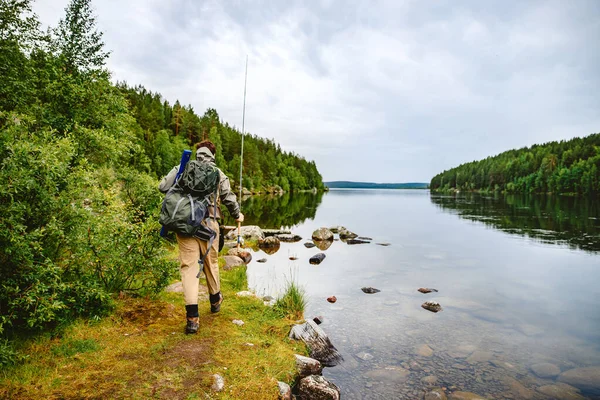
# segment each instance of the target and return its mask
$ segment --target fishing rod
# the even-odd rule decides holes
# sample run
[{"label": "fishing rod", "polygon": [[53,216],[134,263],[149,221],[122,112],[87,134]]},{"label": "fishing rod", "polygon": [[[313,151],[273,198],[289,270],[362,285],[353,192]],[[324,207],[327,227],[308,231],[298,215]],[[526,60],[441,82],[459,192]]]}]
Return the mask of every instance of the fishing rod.
[{"label": "fishing rod", "polygon": [[[243,194],[242,190],[243,188],[242,183],[243,161],[244,138],[245,136],[245,116],[246,94],[247,82],[248,60],[248,55],[246,58],[245,74],[244,89],[243,106],[242,133],[241,149],[240,164],[239,192],[240,192],[239,199],[240,211],[241,213],[242,194]],[[242,222],[238,221],[238,228],[237,249],[239,249],[241,244],[241,223]]]}]

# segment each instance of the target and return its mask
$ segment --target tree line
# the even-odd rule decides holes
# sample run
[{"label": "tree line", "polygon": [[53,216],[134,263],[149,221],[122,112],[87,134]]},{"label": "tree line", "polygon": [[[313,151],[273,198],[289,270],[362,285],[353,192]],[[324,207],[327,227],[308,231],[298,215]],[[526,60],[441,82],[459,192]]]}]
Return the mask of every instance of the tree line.
[{"label": "tree line", "polygon": [[500,154],[483,160],[466,163],[441,173],[432,178],[430,185],[432,190],[451,190],[500,191],[522,193],[557,193],[585,195],[600,194],[600,134],[596,133],[585,137],[547,143],[504,152]]},{"label": "tree line", "polygon": [[[190,106],[170,105],[159,95],[138,87],[111,83],[105,64],[109,54],[98,31],[90,0],[71,0],[57,26],[43,32],[32,8],[32,0],[0,0],[0,180],[0,337],[7,337],[22,329],[38,330],[58,327],[78,316],[97,317],[110,310],[115,293],[125,292],[145,295],[159,292],[172,279],[178,268],[160,241],[158,218],[162,197],[157,188],[157,179],[178,163],[182,150],[206,136],[218,145],[217,164],[234,179],[239,167],[240,133],[221,121],[215,110],[209,110],[200,118]],[[284,151],[272,141],[248,135],[244,150],[245,184],[249,189],[279,184],[285,191],[322,187],[321,178],[314,163]],[[0,339],[0,366],[5,360],[6,343]]]}]

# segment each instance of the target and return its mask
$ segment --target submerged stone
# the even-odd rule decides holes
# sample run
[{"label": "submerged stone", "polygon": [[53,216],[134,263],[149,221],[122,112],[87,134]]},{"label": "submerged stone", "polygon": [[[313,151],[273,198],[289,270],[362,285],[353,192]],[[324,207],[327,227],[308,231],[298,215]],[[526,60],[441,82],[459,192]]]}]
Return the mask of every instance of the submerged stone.
[{"label": "submerged stone", "polygon": [[437,302],[431,301],[427,301],[421,305],[422,307],[423,308],[432,312],[436,313],[440,311],[442,311],[442,309],[441,305]]}]

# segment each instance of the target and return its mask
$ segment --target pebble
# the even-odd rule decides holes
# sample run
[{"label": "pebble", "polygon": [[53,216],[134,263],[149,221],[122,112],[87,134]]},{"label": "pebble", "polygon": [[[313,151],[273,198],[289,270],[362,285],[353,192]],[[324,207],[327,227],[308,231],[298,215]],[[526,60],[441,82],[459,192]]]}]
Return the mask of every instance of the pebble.
[{"label": "pebble", "polygon": [[241,320],[234,319],[232,322],[234,324],[238,326],[243,326],[244,324],[245,323]]}]

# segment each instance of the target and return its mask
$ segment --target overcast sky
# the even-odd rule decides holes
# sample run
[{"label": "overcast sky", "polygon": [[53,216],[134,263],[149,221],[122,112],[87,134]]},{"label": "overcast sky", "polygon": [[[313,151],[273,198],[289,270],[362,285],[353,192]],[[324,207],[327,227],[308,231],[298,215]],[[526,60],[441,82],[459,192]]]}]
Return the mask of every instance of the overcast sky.
[{"label": "overcast sky", "polygon": [[[163,95],[170,102],[190,103],[200,115],[209,107],[216,109],[223,120],[241,128],[245,57],[249,57],[246,115],[246,132],[278,141],[284,149],[315,161],[325,181],[344,180],[386,182],[429,181],[434,174],[464,162],[487,157],[509,149],[600,132],[600,0],[519,1],[421,1],[292,1],[94,0],[98,24],[111,55],[108,64],[115,80],[142,85]],[[37,0],[34,9],[44,25],[55,25],[62,16],[68,0]]]}]

